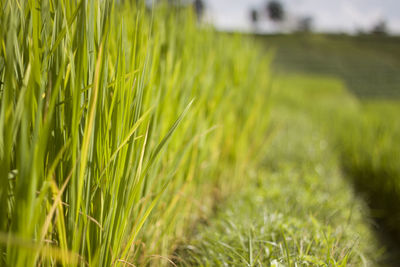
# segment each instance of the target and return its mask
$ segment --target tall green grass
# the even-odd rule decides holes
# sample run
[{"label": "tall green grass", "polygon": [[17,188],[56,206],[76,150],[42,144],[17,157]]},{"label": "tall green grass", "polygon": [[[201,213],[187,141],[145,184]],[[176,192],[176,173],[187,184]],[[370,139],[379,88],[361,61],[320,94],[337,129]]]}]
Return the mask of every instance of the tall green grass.
[{"label": "tall green grass", "polygon": [[243,182],[240,178],[250,169],[258,152],[263,149],[268,110],[266,103],[269,75],[269,55],[264,55],[252,44],[237,36],[222,36],[207,28],[199,29],[190,10],[168,8],[165,4],[149,9],[137,3],[114,4],[110,1],[36,0],[18,1],[0,1],[0,203],[0,261],[3,266],[66,265],[117,266],[167,263],[176,242],[202,214],[206,214],[216,200]]}]

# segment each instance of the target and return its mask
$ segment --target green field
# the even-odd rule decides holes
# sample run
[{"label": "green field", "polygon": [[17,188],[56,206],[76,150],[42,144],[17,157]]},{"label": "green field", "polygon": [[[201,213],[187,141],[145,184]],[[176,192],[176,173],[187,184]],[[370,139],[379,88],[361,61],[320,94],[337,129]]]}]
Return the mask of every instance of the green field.
[{"label": "green field", "polygon": [[266,46],[272,47],[276,50],[275,69],[280,72],[290,72],[327,75],[335,77],[345,82],[347,88],[360,98],[400,98],[400,37],[380,36],[359,36],[355,37],[343,35],[301,34],[296,35],[281,35],[262,37],[258,37]]},{"label": "green field", "polygon": [[[400,47],[386,52],[386,57],[379,57],[383,49],[397,42],[398,38],[356,37],[308,35],[304,36],[287,36],[257,37],[258,41],[277,52],[272,67],[276,75],[272,81],[271,142],[252,184],[237,195],[229,199],[208,224],[201,226],[188,247],[183,245],[180,252],[189,260],[181,265],[200,265],[204,266],[229,265],[263,266],[267,262],[274,266],[302,265],[335,266],[369,266],[396,265],[399,259],[400,229],[400,179],[399,121],[400,103],[396,98],[399,86],[391,88],[391,84],[370,78],[367,72],[393,72],[390,77],[391,81],[399,78],[395,75],[400,69],[381,69],[390,56],[393,61],[399,60]],[[362,70],[352,68],[356,63],[365,66]],[[380,92],[375,91],[367,84],[382,88]],[[369,38],[374,41],[368,45],[364,43]]]},{"label": "green field", "polygon": [[[367,211],[360,200],[355,197],[345,179],[335,148],[324,131],[298,100],[300,94],[304,97],[311,95],[320,100],[344,100],[348,109],[352,110],[356,104],[338,80],[314,76],[282,76],[276,82],[276,93],[271,115],[270,143],[257,172],[251,174],[250,183],[242,190],[228,199],[212,220],[201,227],[188,247],[183,245],[180,252],[185,256],[181,266],[264,266],[270,264],[274,266],[367,266],[376,263],[382,253],[370,233],[365,218]],[[323,94],[317,94],[320,88],[324,88]],[[295,83],[297,92],[291,91]]]},{"label": "green field", "polygon": [[[400,146],[399,139],[400,121],[398,117],[400,113],[400,92],[399,71],[400,53],[399,38],[387,36],[359,36],[355,37],[336,35],[294,35],[290,36],[272,36],[261,40],[273,46],[277,51],[273,68],[279,73],[294,73],[299,74],[312,73],[316,75],[328,75],[342,82],[348,91],[358,99],[358,106],[357,111],[347,112],[345,107],[347,102],[344,98],[329,97],[325,102],[319,95],[326,91],[321,84],[320,92],[315,91],[302,96],[296,96],[297,101],[312,114],[316,115],[318,119],[316,123],[322,124],[333,140],[340,156],[341,168],[351,182],[356,193],[361,196],[370,208],[370,217],[375,220],[374,227],[379,238],[391,247],[392,255],[397,258],[400,241],[400,210],[396,203],[400,203]],[[291,87],[296,91],[299,87],[295,81]]]},{"label": "green field", "polygon": [[398,90],[400,55],[397,38],[296,35],[260,37],[219,33],[208,27],[199,27],[191,8],[173,8],[165,3],[148,8],[140,1],[28,1],[0,1],[0,202],[0,266],[307,266],[381,266],[395,261],[400,237],[400,140]]}]

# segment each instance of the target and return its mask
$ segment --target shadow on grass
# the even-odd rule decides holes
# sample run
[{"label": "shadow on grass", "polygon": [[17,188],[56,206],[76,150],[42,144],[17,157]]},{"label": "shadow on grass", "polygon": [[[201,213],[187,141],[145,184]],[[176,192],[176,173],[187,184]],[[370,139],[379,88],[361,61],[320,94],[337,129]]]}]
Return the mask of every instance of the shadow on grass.
[{"label": "shadow on grass", "polygon": [[[344,172],[351,177],[352,184],[356,194],[360,196],[364,201],[369,209],[370,217],[372,220],[371,228],[378,239],[386,249],[386,253],[382,263],[391,266],[399,266],[400,258],[400,195],[395,186],[379,184],[378,181],[394,181],[393,176],[386,170],[372,170],[367,167],[362,170],[358,169],[353,169],[344,167]],[[365,181],[376,181],[375,185]],[[389,177],[393,179],[388,179]]]}]

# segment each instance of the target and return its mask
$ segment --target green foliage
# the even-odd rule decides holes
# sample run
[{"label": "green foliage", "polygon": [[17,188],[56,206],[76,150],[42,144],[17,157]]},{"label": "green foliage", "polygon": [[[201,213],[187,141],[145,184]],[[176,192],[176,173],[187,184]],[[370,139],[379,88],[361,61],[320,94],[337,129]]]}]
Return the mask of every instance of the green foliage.
[{"label": "green foliage", "polygon": [[[397,36],[384,38],[311,35],[294,35],[288,36],[257,37],[278,50],[274,65],[280,75],[273,80],[272,133],[264,164],[246,175],[248,185],[232,196],[220,207],[215,216],[199,227],[188,244],[181,246],[177,253],[180,258],[177,263],[184,266],[198,265],[203,266],[294,266],[298,265],[325,266],[380,266],[390,263],[395,266],[399,261],[400,215],[400,145],[399,102],[395,100],[378,100],[370,97],[386,98],[399,96],[398,77],[399,49]],[[347,87],[364,100],[359,100],[348,91]],[[383,241],[384,250],[374,237]],[[376,236],[371,235],[372,228]],[[328,77],[320,74],[334,75]]]},{"label": "green foliage", "polygon": [[400,210],[399,206],[400,202],[400,148],[399,144],[400,136],[400,123],[398,119],[398,115],[400,110],[400,103],[396,102],[380,101],[369,101],[362,106],[359,116],[349,118],[343,122],[343,128],[339,133],[337,137],[337,143],[340,148],[340,152],[343,168],[349,176],[356,189],[364,198],[370,207],[371,211],[371,215],[377,222],[377,231],[380,235],[398,246],[400,243]]},{"label": "green foliage", "polygon": [[188,245],[183,245],[178,253],[183,259],[179,263],[183,266],[369,266],[378,259],[381,253],[369,230],[365,218],[366,209],[361,201],[354,196],[341,171],[341,163],[336,150],[335,144],[317,121],[319,117],[316,110],[325,106],[330,98],[333,104],[338,99],[342,99],[344,103],[352,103],[354,99],[346,99],[347,94],[340,82],[334,79],[314,76],[292,76],[286,75],[275,81],[273,107],[271,113],[271,121],[272,127],[268,147],[261,165],[247,176],[248,186],[232,196],[220,208],[215,217],[199,228],[197,233]]},{"label": "green foliage", "polygon": [[0,265],[10,266],[63,265],[117,266],[132,262],[142,264],[159,264],[168,262],[165,258],[173,249],[176,241],[200,215],[207,213],[216,197],[239,185],[247,168],[252,165],[254,156],[263,148],[268,109],[266,103],[269,62],[269,55],[262,55],[254,45],[238,36],[221,36],[208,29],[199,29],[190,10],[170,10],[161,5],[151,10],[126,2],[115,6],[109,1],[43,1],[30,0],[26,1],[0,1],[0,200],[4,207],[0,211]]},{"label": "green foliage", "polygon": [[[297,74],[280,80],[280,100],[289,102],[294,109],[305,110],[326,133],[335,145],[344,172],[357,193],[364,198],[370,209],[370,217],[375,220],[373,227],[386,245],[392,249],[395,264],[399,261],[400,231],[400,167],[399,163],[400,155],[399,145],[400,127],[398,116],[400,111],[399,94],[399,69],[400,49],[398,37],[386,36],[296,35],[267,37],[264,41],[278,50],[274,65],[278,71],[286,72],[291,71]],[[315,75],[328,74],[341,79],[341,92],[330,89],[322,78]],[[345,90],[345,86],[362,100],[358,100]],[[313,76],[303,76],[310,72]]]},{"label": "green foliage", "polygon": [[335,148],[334,152],[338,155],[340,165],[348,180],[353,186],[356,193],[361,196],[369,208],[368,218],[373,219],[374,223],[371,227],[376,230],[377,235],[391,251],[388,257],[398,261],[398,254],[395,250],[398,246],[400,238],[400,212],[399,208],[400,200],[400,171],[399,167],[400,149],[398,142],[400,135],[400,126],[397,114],[400,110],[400,105],[398,101],[381,100],[371,99],[360,102],[345,90],[343,84],[331,78],[295,75],[282,77],[275,89],[277,101],[289,104],[290,108],[297,112],[305,112],[325,134],[329,143]]}]

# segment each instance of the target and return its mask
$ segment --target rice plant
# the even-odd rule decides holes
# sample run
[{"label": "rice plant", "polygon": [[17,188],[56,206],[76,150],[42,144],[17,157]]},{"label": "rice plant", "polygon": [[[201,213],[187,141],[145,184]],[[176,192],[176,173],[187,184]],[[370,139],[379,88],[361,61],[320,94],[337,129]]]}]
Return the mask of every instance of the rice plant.
[{"label": "rice plant", "polygon": [[170,262],[168,258],[178,239],[186,233],[195,220],[207,212],[218,197],[244,182],[240,180],[264,146],[268,110],[267,100],[270,54],[262,54],[253,43],[238,36],[219,35],[207,27],[199,28],[191,11],[186,8],[172,8],[162,4],[148,8],[140,1],[117,3],[111,1],[79,0],[10,0],[0,2],[0,199],[0,261],[2,266],[53,266],[57,265],[122,266],[136,264],[161,264]]}]

